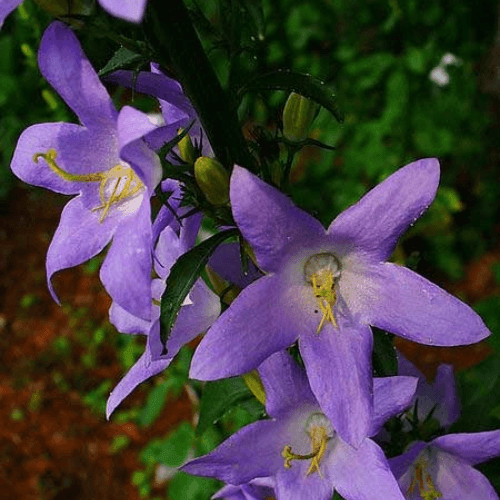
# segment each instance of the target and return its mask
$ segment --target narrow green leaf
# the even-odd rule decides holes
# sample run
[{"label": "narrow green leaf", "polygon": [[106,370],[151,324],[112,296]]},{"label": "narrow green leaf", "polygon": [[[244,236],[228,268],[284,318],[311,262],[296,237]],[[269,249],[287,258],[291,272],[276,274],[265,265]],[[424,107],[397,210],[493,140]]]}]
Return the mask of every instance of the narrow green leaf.
[{"label": "narrow green leaf", "polygon": [[193,285],[198,278],[215,249],[225,240],[238,234],[238,229],[229,229],[215,235],[204,241],[180,257],[173,266],[166,281],[166,288],[161,298],[160,335],[161,342],[164,346],[164,354],[166,354],[166,344],[173,326],[175,322],[181,306]]},{"label": "narrow green leaf", "polygon": [[239,90],[240,96],[248,92],[254,91],[271,90],[283,90],[291,92],[295,92],[316,102],[329,110],[341,124],[343,121],[343,114],[337,104],[337,99],[335,95],[327,85],[322,81],[310,75],[306,75],[289,71],[278,71],[280,70],[257,76],[258,77],[252,79]]},{"label": "narrow green leaf", "polygon": [[99,76],[102,77],[114,71],[122,69],[130,69],[130,67],[135,65],[140,62],[143,58],[142,56],[135,53],[124,47],[120,47],[115,53],[105,66],[99,71]]},{"label": "narrow green leaf", "polygon": [[159,415],[165,404],[169,393],[174,386],[174,381],[171,379],[167,379],[160,385],[154,388],[149,395],[146,404],[141,413],[139,421],[142,426],[149,426],[154,422]]}]

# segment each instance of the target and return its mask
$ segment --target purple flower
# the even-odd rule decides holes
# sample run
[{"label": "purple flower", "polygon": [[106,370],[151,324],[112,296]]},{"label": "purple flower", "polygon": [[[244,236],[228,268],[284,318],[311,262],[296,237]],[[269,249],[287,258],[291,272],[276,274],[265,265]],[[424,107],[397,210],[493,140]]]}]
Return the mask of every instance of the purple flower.
[{"label": "purple flower", "polygon": [[399,237],[429,206],[436,193],[439,177],[439,164],[434,158],[418,161],[400,169],[337,217],[326,231],[320,222],[298,208],[283,194],[243,168],[235,167],[231,178],[230,195],[234,218],[242,234],[254,250],[258,265],[266,274],[245,289],[211,328],[198,347],[192,362],[190,376],[195,379],[210,380],[237,375],[252,370],[273,353],[289,346],[297,340],[305,364],[311,387],[323,410],[342,439],[357,447],[366,435],[372,419],[372,382],[371,359],[373,339],[370,324],[420,343],[449,346],[477,342],[490,333],[478,315],[464,303],[410,270],[386,261],[393,251]]},{"label": "purple flower", "polygon": [[212,496],[212,499],[237,500],[269,500],[275,496],[274,487],[274,478],[256,478],[248,483],[240,485],[227,485]]},{"label": "purple flower", "polygon": [[39,65],[42,73],[77,115],[83,125],[67,123],[47,123],[34,125],[25,130],[20,137],[11,165],[13,172],[25,182],[68,195],[79,195],[68,202],[62,213],[60,222],[48,251],[46,266],[49,289],[57,301],[50,278],[56,272],[82,263],[99,253],[112,241],[100,273],[101,279],[110,296],[126,310],[146,320],[150,319],[152,250],[150,199],[161,177],[161,167],[157,155],[146,146],[142,138],[156,128],[146,114],[125,106],[118,114],[110,98],[71,30],[60,22],[54,22],[44,32],[39,51]]},{"label": "purple flower", "polygon": [[165,370],[182,347],[208,328],[220,314],[220,301],[218,296],[213,293],[201,279],[195,283],[182,307],[167,343],[167,355],[162,355],[162,345],[160,339],[160,309],[159,305],[171,267],[179,257],[193,246],[200,223],[201,217],[197,215],[185,219],[179,237],[169,225],[160,234],[155,252],[154,267],[158,278],[152,281],[151,288],[152,301],[149,306],[151,313],[151,321],[146,321],[129,313],[113,301],[110,310],[110,321],[121,333],[142,334],[147,335],[147,342],[145,352],[113,390],[108,399],[106,413],[108,419],[117,406],[139,385],[147,379]]},{"label": "purple flower", "polygon": [[449,428],[460,416],[460,405],[452,365],[446,364],[439,365],[434,381],[430,384],[424,375],[400,353],[398,353],[398,374],[401,375],[417,377],[419,380],[413,403],[419,421],[424,421],[432,411],[432,418],[437,420],[442,428]]},{"label": "purple flower", "polygon": [[[277,352],[266,360],[259,368],[266,395],[266,410],[272,419],[258,421],[241,429],[209,454],[191,461],[181,468],[186,472],[198,475],[215,477],[233,485],[245,484],[257,477],[274,477],[276,482],[275,490],[278,500],[330,500],[335,489],[347,500],[404,499],[381,449],[369,437],[362,440],[358,449],[352,447],[343,440],[322,410],[311,390],[305,373],[286,352]],[[390,377],[374,380],[374,418],[367,433],[372,435],[378,432],[385,419],[402,411],[411,401],[417,382],[413,377]]]},{"label": "purple flower", "polygon": [[500,430],[486,432],[457,434],[451,434],[439,437],[428,443],[417,442],[404,454],[389,460],[392,469],[407,500],[434,500],[440,498],[444,500],[498,500],[498,495],[486,477],[472,467],[500,455]]},{"label": "purple flower", "polygon": [[21,4],[23,0],[0,0],[0,28],[1,28],[7,16]]}]

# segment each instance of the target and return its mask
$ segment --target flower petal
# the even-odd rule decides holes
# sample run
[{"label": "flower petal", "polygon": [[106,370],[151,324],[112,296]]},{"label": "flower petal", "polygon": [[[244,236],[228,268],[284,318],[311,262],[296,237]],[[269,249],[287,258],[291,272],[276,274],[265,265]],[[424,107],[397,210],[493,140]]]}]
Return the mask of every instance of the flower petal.
[{"label": "flower petal", "polygon": [[288,420],[264,420],[250,424],[231,436],[213,451],[206,455],[195,459],[182,466],[181,470],[190,474],[217,478],[228,483],[236,485],[246,483],[255,478],[275,475],[277,471],[283,468],[283,459],[281,453],[284,447],[290,440],[290,432]]},{"label": "flower petal", "polygon": [[114,129],[117,117],[117,113],[111,100],[105,88],[100,81],[97,74],[83,52],[78,40],[69,27],[55,20],[44,32],[41,42],[38,56],[39,66],[42,74],[55,89],[75,113],[84,125],[105,128]]},{"label": "flower petal", "polygon": [[429,345],[444,346],[451,346],[475,343],[491,334],[483,321],[469,306],[436,285],[408,269],[392,263],[385,263],[374,267],[370,277],[378,293],[367,294],[363,299],[368,322],[372,325],[417,342]]},{"label": "flower petal", "polygon": [[358,450],[339,440],[330,456],[326,464],[334,487],[345,499],[366,500],[380,499],[389,500],[404,500],[403,496],[397,482],[392,473],[382,450],[371,439],[365,439],[360,445]]},{"label": "flower petal", "polygon": [[113,242],[103,263],[100,272],[100,278],[111,298],[127,311],[136,316],[145,320],[151,319],[151,282],[152,254],[151,243],[152,233],[150,217],[150,206],[149,197],[145,196],[138,211],[135,215],[124,218],[118,227],[113,238]]},{"label": "flower petal", "polygon": [[335,328],[328,322],[318,334],[313,330],[304,330],[299,339],[299,348],[304,361],[311,388],[318,401],[321,408],[343,440],[357,447],[368,434],[373,412],[371,361],[373,339],[372,333],[368,325],[359,325],[341,315],[337,318],[339,329]]},{"label": "flower petal", "polygon": [[144,14],[147,0],[99,0],[100,5],[109,13],[114,16],[120,18],[136,23],[141,22]]},{"label": "flower petal", "polygon": [[484,462],[500,455],[500,430],[489,431],[476,433],[467,433],[451,434],[439,437],[432,441],[432,446],[438,447],[441,450],[445,451],[461,458],[471,465],[478,464]]},{"label": "flower petal", "polygon": [[161,372],[167,368],[173,359],[171,358],[152,361],[146,351],[137,361],[112,391],[108,399],[106,409],[106,417],[109,421],[110,416],[119,405],[136,387],[149,378]]},{"label": "flower petal", "polygon": [[78,265],[86,261],[101,252],[111,239],[114,233],[116,226],[112,219],[105,219],[100,223],[98,217],[90,212],[82,203],[82,197],[78,196],[67,203],[62,212],[60,222],[52,240],[47,253],[46,266],[48,286],[51,294],[56,302],[60,303],[51,285],[51,277],[58,271]]},{"label": "flower petal", "polygon": [[142,334],[147,335],[150,329],[151,323],[150,321],[144,320],[133,315],[124,309],[115,302],[113,302],[110,307],[109,312],[109,321],[120,333],[131,334]]},{"label": "flower petal", "polygon": [[230,190],[230,196],[234,218],[243,235],[253,248],[259,266],[266,271],[276,271],[280,266],[287,251],[291,250],[296,246],[304,246],[304,244],[313,244],[319,240],[325,240],[325,230],[320,222],[302,210],[296,207],[288,197],[243,168],[235,166],[231,177]]},{"label": "flower petal", "polygon": [[270,355],[291,345],[302,331],[304,324],[301,305],[292,301],[289,295],[283,292],[284,286],[277,276],[268,275],[256,281],[243,290],[231,305],[212,326],[195,351],[191,366],[190,377],[201,380],[212,380],[241,374],[256,368]]},{"label": "flower petal", "polygon": [[429,206],[435,197],[439,181],[439,162],[435,159],[424,159],[412,163],[400,169],[366,194],[360,201],[343,212],[332,222],[327,233],[337,240],[343,240],[352,242],[354,246],[371,255],[378,261],[385,261],[392,253],[400,236],[416,221]]},{"label": "flower petal", "polygon": [[410,405],[414,396],[419,379],[415,377],[401,376],[394,377],[374,378],[373,382],[374,400],[374,409],[373,418],[368,436],[374,436],[380,431],[384,423],[390,418],[400,413]]}]

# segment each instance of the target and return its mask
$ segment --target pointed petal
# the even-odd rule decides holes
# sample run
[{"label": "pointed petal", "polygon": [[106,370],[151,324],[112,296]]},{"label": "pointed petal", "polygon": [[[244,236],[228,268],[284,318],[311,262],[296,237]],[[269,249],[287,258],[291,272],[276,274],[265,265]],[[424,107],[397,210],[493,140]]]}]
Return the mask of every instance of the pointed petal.
[{"label": "pointed petal", "polygon": [[317,404],[316,400],[311,391],[307,377],[305,372],[286,351],[280,351],[275,353],[265,360],[258,368],[265,389],[266,397],[266,410],[269,415],[275,417],[285,411],[289,411],[306,401],[312,404]]},{"label": "pointed petal", "polygon": [[[453,366],[448,364],[439,365],[434,383],[430,387],[433,392],[432,397],[434,404],[439,404],[432,416],[440,422],[443,427],[449,427],[460,417],[461,411],[461,407],[460,400],[458,395]],[[420,403],[419,408],[420,411]]]},{"label": "pointed petal", "polygon": [[256,368],[270,355],[291,345],[302,331],[304,321],[303,306],[295,301],[292,295],[283,292],[286,288],[278,276],[267,275],[256,281],[243,290],[231,305],[212,326],[195,351],[191,366],[190,377],[201,380],[212,380],[241,374]]},{"label": "pointed petal", "polygon": [[152,361],[146,351],[132,367],[112,391],[107,402],[106,413],[106,417],[109,421],[110,416],[121,403],[136,387],[149,378],[161,372],[167,368],[172,360],[171,358]]},{"label": "pointed petal", "polygon": [[21,4],[23,0],[3,0],[0,5],[0,29],[3,24],[7,16]]},{"label": "pointed petal", "polygon": [[443,498],[451,500],[498,500],[498,496],[485,476],[476,470],[467,463],[456,457],[445,453],[439,453],[437,459],[438,465],[435,480],[436,489],[443,494]]},{"label": "pointed petal", "polygon": [[283,460],[281,452],[286,444],[290,442],[291,431],[286,420],[275,421],[271,420],[264,420],[250,424],[231,436],[213,451],[206,455],[195,459],[182,466],[181,470],[190,474],[217,478],[228,483],[236,485],[246,483],[255,478],[274,475],[277,471],[283,467]]},{"label": "pointed petal", "polygon": [[480,317],[466,304],[424,278],[406,268],[390,263],[373,266],[370,277],[376,293],[365,294],[364,303],[367,319],[370,324],[416,342],[429,345],[444,346],[464,345],[478,342],[488,336],[490,332]]},{"label": "pointed petal", "polygon": [[357,203],[343,212],[333,221],[328,230],[328,234],[337,239],[348,241],[364,252],[373,256],[375,260],[384,261],[391,255],[399,238],[422,214],[429,207],[435,196],[439,181],[439,162],[435,159],[424,159],[412,163],[400,169],[370,191]]},{"label": "pointed petal", "polygon": [[369,439],[365,439],[357,450],[339,440],[328,459],[327,465],[333,485],[338,492],[346,499],[365,500],[381,499],[388,500],[404,500],[403,496],[397,482],[392,473],[383,452],[378,445]]},{"label": "pointed petal", "polygon": [[59,302],[51,283],[51,277],[58,271],[78,265],[86,261],[101,252],[111,239],[116,228],[115,222],[111,219],[105,219],[100,223],[98,217],[83,206],[82,197],[80,196],[69,201],[63,209],[59,225],[52,240],[47,253],[46,266],[48,286],[51,294],[56,302]]},{"label": "pointed petal", "polygon": [[78,40],[70,28],[58,21],[54,21],[44,32],[41,42],[38,57],[40,70],[43,75],[75,113],[85,126],[114,129],[117,117],[117,113],[109,96],[90,63],[83,52]]},{"label": "pointed petal", "polygon": [[395,477],[401,484],[402,478],[405,482],[403,491],[406,491],[411,483],[411,478],[403,477],[413,465],[424,448],[425,448],[429,445],[423,441],[419,441],[411,444],[408,450],[401,455],[389,459],[388,461]]},{"label": "pointed petal", "polygon": [[147,0],[99,0],[100,5],[113,16],[137,23],[141,22],[144,14]]},{"label": "pointed petal", "polygon": [[113,302],[110,307],[109,312],[109,321],[120,333],[131,334],[148,334],[151,325],[151,321],[144,320],[133,315],[124,309],[115,302]]},{"label": "pointed petal", "polygon": [[368,434],[373,412],[371,360],[373,340],[372,332],[367,325],[360,325],[340,315],[337,319],[339,328],[335,328],[328,322],[318,334],[313,330],[304,331],[299,339],[299,348],[304,361],[311,388],[318,401],[321,408],[343,440],[357,447]]},{"label": "pointed petal", "polygon": [[471,465],[478,464],[484,462],[500,455],[500,430],[489,431],[477,433],[467,433],[451,434],[439,437],[432,441],[432,446],[437,447],[442,450],[461,458]]},{"label": "pointed petal", "polygon": [[373,418],[368,436],[373,436],[377,434],[388,419],[400,413],[410,405],[414,397],[419,379],[415,377],[401,376],[396,377],[374,378],[373,382],[374,400],[374,409]]},{"label": "pointed petal", "polygon": [[231,177],[230,190],[230,196],[234,218],[245,239],[249,242],[253,249],[260,267],[266,271],[274,271],[279,268],[286,253],[296,246],[312,245],[316,242],[325,240],[325,231],[320,222],[302,210],[296,207],[288,197],[243,168],[235,166]]},{"label": "pointed petal", "polygon": [[121,222],[114,235],[113,242],[101,267],[100,278],[108,293],[119,305],[132,314],[145,320],[151,319],[151,275],[152,263],[150,205],[148,197],[144,197],[138,212],[134,215],[128,217]]}]

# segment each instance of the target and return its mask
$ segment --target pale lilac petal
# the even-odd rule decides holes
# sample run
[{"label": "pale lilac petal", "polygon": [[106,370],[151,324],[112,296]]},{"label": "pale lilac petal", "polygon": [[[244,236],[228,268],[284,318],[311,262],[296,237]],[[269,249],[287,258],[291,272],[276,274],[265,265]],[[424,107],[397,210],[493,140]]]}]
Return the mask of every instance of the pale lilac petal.
[{"label": "pale lilac petal", "polygon": [[317,242],[325,239],[325,230],[319,221],[295,206],[291,200],[285,195],[264,182],[244,168],[235,166],[231,177],[230,188],[230,197],[234,218],[245,239],[249,242],[255,253],[259,266],[266,271],[274,271],[278,270],[286,258],[286,254],[298,247],[302,247],[306,242],[313,247]]},{"label": "pale lilac petal", "polygon": [[410,405],[414,397],[419,379],[415,377],[401,376],[394,377],[374,378],[373,382],[374,400],[374,407],[373,418],[368,435],[373,436],[377,434],[388,419],[400,413]]},{"label": "pale lilac petal", "polygon": [[[457,390],[453,366],[448,364],[442,364],[438,367],[435,380],[429,388],[433,393],[434,404],[439,404],[433,414],[433,418],[437,419],[443,427],[449,427],[460,417],[461,411],[461,406]],[[419,414],[420,412],[420,402],[419,404]]]},{"label": "pale lilac petal", "polygon": [[305,372],[286,351],[280,351],[275,353],[265,360],[258,368],[261,379],[265,389],[266,397],[266,410],[269,416],[276,417],[283,412],[289,411],[306,402],[313,404],[318,404],[311,391],[307,377]]},{"label": "pale lilac petal", "polygon": [[331,223],[328,233],[332,239],[349,242],[358,250],[371,255],[375,260],[384,261],[392,254],[399,238],[422,214],[429,207],[435,196],[439,181],[439,162],[435,159],[424,159],[412,163],[398,170],[384,181],[367,193],[360,201],[343,212]]},{"label": "pale lilac petal", "polygon": [[110,307],[109,312],[109,321],[120,333],[131,334],[141,334],[148,335],[151,326],[151,322],[137,317],[125,310],[115,302],[113,302]]},{"label": "pale lilac petal", "polygon": [[[412,444],[406,452],[399,456],[391,458],[388,460],[391,469],[396,479],[400,480],[412,466],[416,461],[420,454],[428,445],[427,443],[420,441]],[[406,486],[405,483],[405,491],[406,491],[411,482],[411,479]]]},{"label": "pale lilac petal", "polygon": [[101,267],[100,278],[110,297],[127,311],[136,316],[145,320],[151,319],[151,276],[152,260],[150,210],[149,198],[144,197],[138,212],[133,216],[129,216],[122,221],[114,235],[113,242]]},{"label": "pale lilac petal", "polygon": [[500,455],[500,430],[489,431],[477,433],[467,433],[451,434],[439,437],[432,441],[431,445],[461,458],[471,465],[478,464],[484,462]]},{"label": "pale lilac petal", "polygon": [[0,28],[1,28],[7,16],[21,4],[23,0],[1,0],[0,5]]},{"label": "pale lilac petal", "polygon": [[232,485],[227,485],[220,489],[217,493],[212,496],[212,499],[237,500],[267,500],[274,496],[274,491],[275,483],[274,478],[269,477],[267,478],[257,478],[249,482],[249,483],[236,486]]},{"label": "pale lilac petal", "polygon": [[408,269],[392,263],[385,263],[374,267],[370,276],[377,293],[367,293],[363,299],[369,324],[419,343],[438,346],[455,346],[475,343],[487,337],[490,332],[480,317],[467,305],[444,290]]},{"label": "pale lilac petal", "polygon": [[319,333],[310,329],[302,332],[299,341],[299,348],[305,365],[311,388],[318,401],[321,408],[343,440],[357,447],[368,434],[373,413],[371,358],[373,341],[372,333],[368,325],[360,325],[339,315],[337,329],[327,322]]},{"label": "pale lilac petal", "polygon": [[99,0],[99,4],[109,13],[114,16],[131,22],[138,23],[142,20],[145,10],[147,0]]},{"label": "pale lilac petal", "polygon": [[338,439],[334,449],[328,458],[326,463],[334,488],[345,498],[351,500],[373,500],[374,498],[388,500],[404,500],[403,496],[397,482],[392,473],[383,452],[378,445],[369,439],[365,439],[360,445],[358,449],[352,447]]},{"label": "pale lilac petal", "polygon": [[34,125],[28,128],[21,134],[12,160],[11,167],[15,175],[27,183],[49,189],[62,194],[75,194],[92,189],[97,192],[99,183],[93,183],[66,180],[51,169],[43,158],[38,158],[38,163],[34,163],[34,155],[38,153],[46,154],[51,148],[57,152],[56,162],[59,167],[70,174],[86,175],[90,173],[101,172],[108,170],[118,163],[118,157],[115,150],[116,138],[114,134],[109,131],[90,129],[74,124],[66,123],[47,123]]},{"label": "pale lilac petal", "polygon": [[90,127],[97,127],[107,129],[115,129],[117,113],[109,96],[90,63],[83,52],[78,40],[70,28],[58,21],[54,21],[45,31],[41,41],[38,58],[41,73],[54,88],[75,113],[83,124]]},{"label": "pale lilac petal", "polygon": [[192,360],[190,377],[201,380],[212,380],[241,374],[256,368],[270,355],[291,345],[303,331],[309,317],[303,313],[303,306],[288,287],[284,285],[278,277],[269,275],[261,278],[243,290],[231,305],[212,326],[199,345]]},{"label": "pale lilac petal", "polygon": [[499,497],[490,483],[485,476],[461,459],[446,453],[442,453],[438,452],[437,463],[437,473],[433,479],[437,490],[443,494],[443,498],[447,500],[498,500]]},{"label": "pale lilac petal", "polygon": [[263,420],[253,423],[243,428],[237,433],[232,435],[212,452],[204,456],[195,459],[182,466],[181,470],[190,474],[217,478],[228,483],[236,485],[247,483],[254,478],[275,475],[277,471],[283,468],[283,459],[281,453],[285,445],[289,444],[293,431],[289,428],[288,421]]},{"label": "pale lilac petal", "polygon": [[161,233],[158,238],[158,242],[155,249],[155,270],[160,278],[165,279],[168,275],[172,266],[173,266],[181,254],[179,237],[177,236],[172,228],[167,226]]},{"label": "pale lilac petal", "polygon": [[198,212],[187,217],[183,217],[185,211],[190,212],[193,207],[182,207],[180,214],[182,218],[182,223],[179,234],[180,244],[180,249],[182,253],[185,253],[195,246],[196,241],[203,217],[203,213]]},{"label": "pale lilac petal", "polygon": [[51,283],[51,278],[57,271],[78,265],[88,260],[103,250],[113,236],[116,226],[112,219],[105,218],[101,224],[97,215],[94,215],[83,205],[81,195],[69,201],[62,211],[60,222],[49,247],[47,255],[46,264],[48,287],[54,299],[59,302]]},{"label": "pale lilac petal", "polygon": [[132,367],[116,386],[111,393],[108,399],[106,409],[106,417],[108,420],[110,416],[125,398],[137,387],[147,379],[156,375],[166,369],[172,360],[171,358],[152,361],[146,351]]}]

